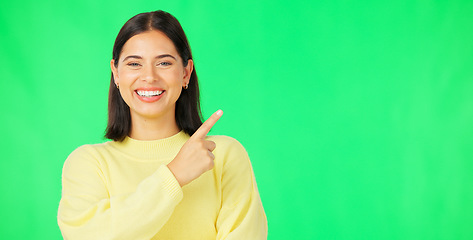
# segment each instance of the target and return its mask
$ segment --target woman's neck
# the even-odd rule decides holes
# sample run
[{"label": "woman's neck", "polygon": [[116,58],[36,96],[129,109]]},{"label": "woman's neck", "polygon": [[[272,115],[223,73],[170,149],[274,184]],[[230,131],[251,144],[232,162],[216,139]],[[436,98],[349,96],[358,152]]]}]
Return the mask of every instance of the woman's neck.
[{"label": "woman's neck", "polygon": [[132,124],[130,133],[130,137],[137,140],[156,140],[170,137],[176,134],[180,131],[175,119],[174,113],[170,114],[168,113],[169,116],[164,116],[156,118],[147,118],[142,116],[138,116],[134,114],[131,114]]}]

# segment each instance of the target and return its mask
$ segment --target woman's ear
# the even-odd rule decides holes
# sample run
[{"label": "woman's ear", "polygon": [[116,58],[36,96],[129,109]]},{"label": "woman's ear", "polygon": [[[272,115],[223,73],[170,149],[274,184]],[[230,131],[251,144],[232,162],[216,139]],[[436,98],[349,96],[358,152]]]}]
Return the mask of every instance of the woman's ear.
[{"label": "woman's ear", "polygon": [[118,71],[116,67],[115,66],[115,61],[112,59],[110,63],[111,70],[113,75],[114,80],[116,85],[118,85],[119,80]]},{"label": "woman's ear", "polygon": [[190,59],[189,58],[187,66],[184,69],[184,80],[183,78],[184,85],[189,84],[189,81],[194,68],[193,61],[194,60]]}]

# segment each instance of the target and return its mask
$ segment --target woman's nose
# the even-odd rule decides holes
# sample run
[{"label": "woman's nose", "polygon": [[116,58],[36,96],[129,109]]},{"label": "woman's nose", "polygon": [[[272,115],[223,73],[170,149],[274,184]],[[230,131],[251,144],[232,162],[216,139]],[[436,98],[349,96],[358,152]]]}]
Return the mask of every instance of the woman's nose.
[{"label": "woman's nose", "polygon": [[142,80],[150,83],[158,80],[158,76],[154,67],[155,66],[149,65],[145,65],[143,69],[142,76]]}]

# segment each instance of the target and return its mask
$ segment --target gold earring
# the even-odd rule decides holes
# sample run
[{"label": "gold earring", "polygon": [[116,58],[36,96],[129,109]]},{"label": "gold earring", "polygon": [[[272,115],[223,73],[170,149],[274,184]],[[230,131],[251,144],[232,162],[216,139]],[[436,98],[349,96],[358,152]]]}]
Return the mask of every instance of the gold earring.
[{"label": "gold earring", "polygon": [[188,89],[188,83],[182,88],[187,89]]},{"label": "gold earring", "polygon": [[117,89],[119,89],[119,84],[116,84]]}]

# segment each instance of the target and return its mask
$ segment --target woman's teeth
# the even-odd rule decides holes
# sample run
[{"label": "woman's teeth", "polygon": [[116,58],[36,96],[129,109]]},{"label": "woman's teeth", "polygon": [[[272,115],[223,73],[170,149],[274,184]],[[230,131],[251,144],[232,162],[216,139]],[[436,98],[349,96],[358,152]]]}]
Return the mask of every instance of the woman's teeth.
[{"label": "woman's teeth", "polygon": [[164,92],[162,91],[150,91],[138,90],[136,91],[139,96],[145,97],[149,97],[158,96],[162,94]]}]

